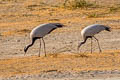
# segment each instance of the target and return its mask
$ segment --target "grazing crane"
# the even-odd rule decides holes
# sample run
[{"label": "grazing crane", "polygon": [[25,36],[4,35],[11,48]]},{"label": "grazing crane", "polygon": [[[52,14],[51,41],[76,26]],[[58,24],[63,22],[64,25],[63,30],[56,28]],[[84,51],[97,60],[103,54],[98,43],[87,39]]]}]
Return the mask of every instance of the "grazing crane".
[{"label": "grazing crane", "polygon": [[40,58],[41,43],[41,38],[42,40],[44,45],[44,49],[45,55],[46,56],[45,42],[44,41],[43,37],[48,34],[52,32],[54,30],[58,28],[60,28],[64,26],[63,24],[59,23],[45,23],[47,24],[42,24],[36,27],[31,31],[30,36],[30,37],[32,41],[30,44],[25,46],[24,51],[26,55],[26,53],[29,47],[31,47],[38,38],[40,41],[39,55]]},{"label": "grazing crane", "polygon": [[79,49],[80,48],[82,44],[86,43],[86,42],[88,38],[91,38],[91,54],[92,52],[92,38],[96,38],[94,39],[96,40],[98,44],[99,50],[101,53],[101,50],[98,39],[93,35],[97,34],[102,31],[105,30],[110,32],[110,27],[104,25],[98,24],[95,24],[88,26],[84,28],[81,32],[82,38],[83,36],[84,41],[79,44],[78,47],[78,51]]}]

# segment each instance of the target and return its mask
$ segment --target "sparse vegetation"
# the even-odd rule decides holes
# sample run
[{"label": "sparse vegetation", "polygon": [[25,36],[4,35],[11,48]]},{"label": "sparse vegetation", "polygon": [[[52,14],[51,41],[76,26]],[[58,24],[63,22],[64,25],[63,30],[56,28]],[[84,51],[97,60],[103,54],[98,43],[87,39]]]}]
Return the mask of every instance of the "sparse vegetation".
[{"label": "sparse vegetation", "polygon": [[1,0],[1,2],[16,2],[20,0],[18,0]]},{"label": "sparse vegetation", "polygon": [[113,6],[109,8],[109,12],[116,12],[120,11],[120,5],[119,5],[115,7]]},{"label": "sparse vegetation", "polygon": [[[80,77],[80,80],[83,76],[83,80],[87,75],[88,77],[86,78],[93,76],[93,78],[99,77],[99,75],[107,76],[104,74],[108,74],[110,73],[110,79],[112,74],[114,74],[119,77],[120,69],[120,45],[118,44],[120,40],[119,36],[120,30],[120,11],[120,5],[117,5],[120,0],[117,0],[118,2],[114,4],[115,0],[107,1],[109,0],[53,0],[0,0],[1,13],[0,14],[0,21],[1,25],[0,26],[0,60],[0,65],[1,63],[0,72],[1,79],[4,78],[4,80],[8,79],[12,79],[16,80],[17,79],[21,79],[22,80],[27,78],[30,79],[35,77],[39,77],[35,79],[38,80],[44,78],[53,80],[54,79],[63,79],[61,78],[68,79],[66,78],[72,79],[74,75],[75,77],[73,78],[77,78],[76,76]],[[44,57],[44,54],[39,57],[33,55],[38,55],[39,41],[38,39],[35,43],[35,47],[30,49],[26,56],[24,56],[23,48],[30,42],[31,42],[29,35],[32,29],[40,24],[47,23],[51,23],[53,22],[57,22],[65,24],[66,27],[56,30],[51,34],[45,37],[45,41],[47,44],[46,46],[48,50],[47,51],[47,57]],[[90,41],[80,49],[81,51],[82,52],[77,51],[77,47],[79,43],[83,40],[80,35],[81,29],[90,24],[104,24],[109,26],[113,29],[110,33],[104,32],[100,33],[103,35],[96,35],[100,40],[101,46],[104,51],[100,54],[95,52],[98,52],[98,50],[96,43],[97,42],[93,43],[94,53],[92,54],[87,52],[90,52]],[[104,36],[104,40],[100,38]],[[14,76],[17,76],[16,79],[14,79]],[[95,70],[95,72],[91,73],[91,72]],[[104,71],[110,71],[112,72],[106,72]],[[103,44],[102,43],[104,42],[104,46],[102,46]],[[64,8],[61,8],[61,4],[62,6]],[[44,48],[43,45],[42,48]],[[43,52],[42,49],[41,52]],[[96,1],[98,2],[93,2]],[[53,42],[55,43],[50,43]],[[116,72],[113,71],[115,70]]]},{"label": "sparse vegetation", "polygon": [[28,29],[23,29],[21,30],[17,30],[17,32],[26,33],[30,33],[32,31]]},{"label": "sparse vegetation", "polygon": [[78,8],[92,8],[97,6],[96,3],[91,3],[87,1],[83,0],[65,0],[64,5],[65,8],[77,9]]},{"label": "sparse vegetation", "polygon": [[104,17],[108,14],[110,13],[107,11],[105,12],[91,12],[84,14],[89,18],[93,18]]},{"label": "sparse vegetation", "polygon": [[90,13],[92,14],[87,14],[88,18],[96,18],[101,16],[97,13]]},{"label": "sparse vegetation", "polygon": [[1,32],[0,35],[1,36],[2,36]]}]

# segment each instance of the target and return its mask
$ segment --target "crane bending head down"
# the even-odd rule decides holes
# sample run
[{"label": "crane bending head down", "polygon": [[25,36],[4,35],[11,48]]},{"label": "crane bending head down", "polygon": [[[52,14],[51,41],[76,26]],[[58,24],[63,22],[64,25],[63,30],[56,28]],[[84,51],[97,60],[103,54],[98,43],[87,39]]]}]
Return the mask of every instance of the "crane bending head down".
[{"label": "crane bending head down", "polygon": [[[44,48],[45,54],[46,55],[45,47],[45,43],[43,37],[48,34],[49,34],[54,30],[58,28],[60,28],[64,26],[63,24],[59,23],[45,23],[47,24],[42,24],[36,27],[31,31],[30,36],[30,37],[32,41],[30,44],[25,46],[24,51],[26,53],[30,46],[31,47],[37,39],[41,39],[40,40],[42,39],[44,44]],[[41,40],[40,42],[40,47],[41,49]],[[39,57],[40,55],[40,50],[39,51]]]},{"label": "crane bending head down", "polygon": [[[97,34],[102,31],[105,30],[110,32],[110,30],[111,32],[110,27],[104,25],[98,24],[94,24],[89,26],[88,26],[84,28],[81,32],[81,35],[83,38],[85,40],[78,45],[78,51],[80,47],[80,46],[85,43],[86,43],[87,39],[90,38],[91,38],[91,46],[92,44],[92,39],[93,37],[97,40],[100,51],[101,53],[101,50],[99,44],[97,37],[96,39],[94,35]],[[92,51],[91,50],[91,52],[92,52]]]}]

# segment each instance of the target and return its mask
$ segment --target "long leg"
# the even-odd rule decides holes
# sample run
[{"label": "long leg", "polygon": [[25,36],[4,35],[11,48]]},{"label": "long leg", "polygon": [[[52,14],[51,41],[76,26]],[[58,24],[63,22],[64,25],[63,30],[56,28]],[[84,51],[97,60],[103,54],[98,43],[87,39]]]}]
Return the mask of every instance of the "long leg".
[{"label": "long leg", "polygon": [[46,51],[45,42],[43,38],[42,38],[44,46],[44,47],[45,57],[46,55]]},{"label": "long leg", "polygon": [[91,38],[91,54],[92,52],[92,36]]},{"label": "long leg", "polygon": [[99,42],[97,38],[93,36],[96,40],[98,44],[99,50],[101,52],[103,51],[101,50]]},{"label": "long leg", "polygon": [[41,39],[39,39],[40,43],[39,52],[39,56],[40,58],[41,46]]}]

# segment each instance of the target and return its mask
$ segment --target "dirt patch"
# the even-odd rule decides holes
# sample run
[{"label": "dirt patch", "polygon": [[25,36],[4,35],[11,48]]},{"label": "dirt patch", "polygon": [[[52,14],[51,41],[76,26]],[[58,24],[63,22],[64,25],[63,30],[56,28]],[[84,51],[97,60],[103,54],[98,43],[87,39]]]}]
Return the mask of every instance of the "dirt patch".
[{"label": "dirt patch", "polygon": [[120,57],[119,53],[104,53],[100,54],[96,53],[92,54],[80,53],[82,54],[56,54],[57,56],[50,54],[47,55],[47,57],[42,57],[44,56],[39,57],[37,56],[33,56],[18,58],[2,59],[0,61],[0,76],[3,77],[7,77],[19,75],[32,74],[39,74],[43,73],[62,72],[62,73],[64,72],[77,73],[81,72],[98,71],[109,71],[120,70],[119,66],[120,62],[119,57]]}]

